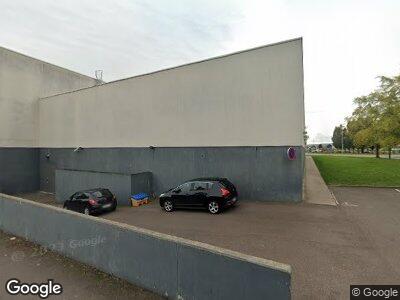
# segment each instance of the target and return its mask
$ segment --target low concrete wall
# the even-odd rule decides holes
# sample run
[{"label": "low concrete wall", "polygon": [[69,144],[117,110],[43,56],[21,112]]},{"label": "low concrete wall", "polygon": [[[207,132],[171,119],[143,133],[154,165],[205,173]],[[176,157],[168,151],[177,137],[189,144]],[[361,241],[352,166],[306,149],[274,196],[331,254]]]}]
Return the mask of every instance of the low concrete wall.
[{"label": "low concrete wall", "polygon": [[77,191],[100,187],[108,188],[116,195],[119,205],[130,205],[130,196],[135,193],[144,192],[150,193],[152,189],[151,184],[151,172],[145,172],[137,174],[128,174],[105,172],[99,172],[76,170],[69,170],[62,169],[56,170],[55,177],[55,193],[57,202],[62,203],[73,194]]},{"label": "low concrete wall", "polygon": [[291,273],[290,266],[250,256],[200,243],[98,218],[88,216],[11,196],[0,194],[0,229],[52,249],[62,254],[124,279],[172,299],[290,299],[290,289]]}]

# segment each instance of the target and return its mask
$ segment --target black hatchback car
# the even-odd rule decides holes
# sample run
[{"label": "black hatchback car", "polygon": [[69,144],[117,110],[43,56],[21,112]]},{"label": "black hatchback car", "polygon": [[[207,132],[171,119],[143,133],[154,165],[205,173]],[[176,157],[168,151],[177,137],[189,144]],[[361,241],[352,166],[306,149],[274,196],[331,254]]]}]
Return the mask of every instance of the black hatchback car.
[{"label": "black hatchback car", "polygon": [[103,188],[96,188],[94,189],[86,190],[77,192],[72,195],[69,199],[64,202],[64,208],[89,215],[108,211],[112,211],[116,209],[117,205],[117,200],[110,190]]},{"label": "black hatchback car", "polygon": [[186,208],[206,208],[211,214],[217,214],[227,207],[232,206],[238,201],[238,194],[234,185],[227,178],[198,178],[186,182],[160,195],[160,206],[164,208],[165,211],[170,212],[179,207]]}]

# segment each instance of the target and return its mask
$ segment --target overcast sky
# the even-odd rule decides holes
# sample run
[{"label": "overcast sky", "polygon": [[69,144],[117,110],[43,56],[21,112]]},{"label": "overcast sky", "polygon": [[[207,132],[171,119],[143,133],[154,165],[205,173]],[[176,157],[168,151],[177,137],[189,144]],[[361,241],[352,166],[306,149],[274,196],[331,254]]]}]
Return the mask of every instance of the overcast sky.
[{"label": "overcast sky", "polygon": [[302,36],[304,45],[305,96],[306,124],[312,141],[319,142],[329,141],[334,126],[340,124],[352,111],[352,98],[369,93],[378,83],[376,76],[400,74],[400,0],[322,0],[318,1],[304,0],[280,1],[222,0],[182,1],[166,0],[134,0],[102,1],[72,0],[67,1],[37,0],[0,0],[0,45],[93,77],[94,71],[101,68],[104,72],[103,80],[110,81],[261,45]]}]

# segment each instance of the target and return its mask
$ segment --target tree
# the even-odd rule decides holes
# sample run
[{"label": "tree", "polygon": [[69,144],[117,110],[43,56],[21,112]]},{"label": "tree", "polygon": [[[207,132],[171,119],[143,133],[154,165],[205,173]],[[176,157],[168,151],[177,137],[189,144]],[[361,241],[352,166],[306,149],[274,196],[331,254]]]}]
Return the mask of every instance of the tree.
[{"label": "tree", "polygon": [[365,148],[370,146],[373,142],[369,138],[369,133],[364,130],[368,129],[371,123],[367,116],[360,117],[358,112],[355,111],[351,117],[347,118],[347,127],[349,136],[351,137],[355,147],[363,153]]},{"label": "tree", "polygon": [[347,128],[344,128],[343,136],[343,140],[344,148],[347,149],[353,149],[354,146],[353,141],[349,134],[348,133]]},{"label": "tree", "polygon": [[376,157],[379,158],[379,150],[382,146],[387,148],[389,152],[389,158],[391,153],[391,149],[395,146],[400,144],[400,75],[391,78],[382,76],[380,78],[380,85],[378,89],[366,96],[359,97],[355,98],[354,102],[357,106],[351,117],[347,118],[347,127],[356,147],[360,148],[369,147],[374,147],[376,153]]},{"label": "tree", "polygon": [[[336,126],[333,133],[332,140],[334,147],[338,149],[342,149],[342,141],[343,143],[343,148],[346,149],[352,149],[353,147],[353,142],[352,138],[348,133],[348,132],[347,128],[343,127],[343,125],[339,125],[341,126]],[[343,137],[343,142],[342,140]]]},{"label": "tree", "polygon": [[340,149],[342,148],[342,125],[334,127],[334,131],[332,137],[332,141],[335,148]]},{"label": "tree", "polygon": [[377,127],[379,120],[379,110],[377,106],[378,99],[380,94],[377,91],[365,96],[355,98],[354,102],[357,106],[352,116],[354,122],[359,124],[362,126],[355,134],[354,138],[357,144],[363,144],[374,148],[376,153],[376,157],[379,158],[380,142],[380,132]]},{"label": "tree", "polygon": [[389,158],[391,158],[391,151],[393,147],[400,144],[400,75],[391,78],[382,76],[380,77],[381,83],[381,91],[379,95],[379,102],[378,106],[380,117],[378,124],[376,126],[381,135],[380,138],[380,142],[383,146],[387,148],[389,153]]}]

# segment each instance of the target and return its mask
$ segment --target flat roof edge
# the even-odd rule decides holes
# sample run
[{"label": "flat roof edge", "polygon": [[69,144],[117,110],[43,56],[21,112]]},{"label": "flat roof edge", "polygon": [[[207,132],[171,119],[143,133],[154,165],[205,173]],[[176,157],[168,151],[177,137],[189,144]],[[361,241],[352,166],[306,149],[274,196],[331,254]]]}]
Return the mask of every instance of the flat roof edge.
[{"label": "flat roof edge", "polygon": [[[79,75],[85,77],[89,78],[87,79],[97,80],[97,79],[92,77],[67,68],[63,67],[60,66],[34,57],[17,51],[3,46],[0,46],[0,49],[3,49],[14,54],[16,54],[30,59],[35,61],[40,62],[65,71]],[[56,95],[51,95],[53,96],[48,96],[46,97],[51,97]],[[74,91],[69,91],[72,92]]]}]

